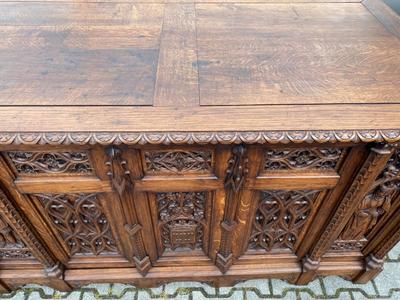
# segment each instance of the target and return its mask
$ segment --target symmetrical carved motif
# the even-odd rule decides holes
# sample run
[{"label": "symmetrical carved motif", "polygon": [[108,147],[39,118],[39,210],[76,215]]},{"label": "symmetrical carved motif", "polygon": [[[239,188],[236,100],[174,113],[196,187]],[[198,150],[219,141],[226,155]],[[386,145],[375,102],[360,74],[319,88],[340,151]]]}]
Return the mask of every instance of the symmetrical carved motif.
[{"label": "symmetrical carved motif", "polygon": [[303,148],[301,149],[269,149],[264,152],[264,171],[283,170],[287,170],[322,169],[334,170],[343,152],[343,150],[339,148]]},{"label": "symmetrical carved motif", "polygon": [[288,248],[294,251],[294,246],[302,230],[313,210],[317,196],[320,191],[266,191],[262,192],[262,198],[258,207],[255,218],[253,222],[253,227],[249,242],[249,248],[255,249],[262,248],[268,251],[274,248]]},{"label": "symmetrical carved motif", "polygon": [[87,152],[28,152],[12,151],[7,153],[18,173],[25,174],[50,173],[91,173],[92,169]]},{"label": "symmetrical carved motif", "polygon": [[198,173],[211,172],[212,164],[212,152],[206,150],[202,151],[198,150],[187,151],[179,150],[170,150],[166,151],[145,151],[144,156],[146,165],[146,169],[152,173],[172,173],[176,174],[191,173]]},{"label": "symmetrical carved motif", "polygon": [[272,144],[281,143],[286,144],[290,142],[299,143],[313,143],[350,142],[354,143],[361,142],[379,142],[383,141],[392,143],[400,141],[400,130],[341,130],[331,131],[315,130],[313,131],[258,131],[242,132],[238,131],[228,132],[17,132],[6,132],[0,133],[0,145],[21,144],[31,145],[36,144],[44,144],[55,145],[64,144],[68,145],[73,144],[82,145],[89,144],[114,145],[125,144],[129,145],[140,144],[214,144],[218,143],[225,144],[238,144],[242,143],[249,144]]},{"label": "symmetrical carved motif", "polygon": [[4,221],[2,217],[0,217],[0,258],[29,258],[33,256],[30,250],[20,238],[8,224]]},{"label": "symmetrical carved motif", "polygon": [[237,210],[240,200],[240,191],[243,185],[245,179],[248,173],[248,159],[246,153],[246,148],[242,145],[238,145],[232,148],[232,155],[228,162],[228,166],[224,184],[226,195],[226,203],[223,221],[222,221],[221,226],[222,232],[219,252],[217,253],[216,264],[219,269],[224,273],[229,269],[233,262],[232,245],[233,232],[237,224],[236,216],[237,214]]},{"label": "symmetrical carved motif", "polygon": [[157,202],[159,225],[161,236],[163,246],[174,250],[179,247],[188,247],[192,249],[201,248],[202,246],[204,235],[204,226],[206,226],[206,218],[205,214],[206,204],[206,192],[170,192],[168,193],[157,193]]},{"label": "symmetrical carved motif", "polygon": [[95,194],[38,194],[34,196],[37,197],[43,206],[46,213],[65,242],[70,251],[71,255],[80,254],[91,254],[95,255],[118,252],[114,239],[112,235],[109,223],[103,212],[98,200]]},{"label": "symmetrical carved motif", "polygon": [[400,191],[400,150],[397,149],[387,163],[384,169],[379,175],[367,193],[363,198],[358,207],[343,230],[338,240],[333,246],[332,250],[339,250],[337,245],[342,244],[346,244],[347,245],[346,249],[339,249],[342,250],[360,250],[366,242],[368,233],[374,228],[380,218],[388,212],[391,206],[394,195]]}]

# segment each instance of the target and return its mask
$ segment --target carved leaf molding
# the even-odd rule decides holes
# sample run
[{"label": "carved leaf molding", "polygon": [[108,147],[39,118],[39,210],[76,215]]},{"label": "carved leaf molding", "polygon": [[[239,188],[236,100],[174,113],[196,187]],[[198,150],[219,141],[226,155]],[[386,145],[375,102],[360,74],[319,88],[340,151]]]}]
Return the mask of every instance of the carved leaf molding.
[{"label": "carved leaf molding", "polygon": [[392,143],[400,141],[400,129],[378,130],[361,130],[323,131],[260,131],[238,132],[131,132],[26,132],[6,132],[0,133],[0,145],[21,144],[29,145],[40,144],[58,145],[63,144],[67,145],[72,144],[82,145],[89,144],[114,145],[123,144],[131,145],[138,144],[236,144],[272,144],[281,143],[285,144],[290,143],[310,143],[314,142],[321,143],[346,142],[356,143],[361,142],[387,142]]}]

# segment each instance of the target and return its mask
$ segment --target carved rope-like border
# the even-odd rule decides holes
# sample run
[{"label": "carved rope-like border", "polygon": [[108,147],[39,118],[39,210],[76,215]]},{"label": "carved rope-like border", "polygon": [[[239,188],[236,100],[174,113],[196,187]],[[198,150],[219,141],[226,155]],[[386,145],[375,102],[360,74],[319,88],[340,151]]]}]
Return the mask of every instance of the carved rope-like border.
[{"label": "carved rope-like border", "polygon": [[52,145],[69,144],[81,145],[90,144],[100,144],[104,145],[117,144],[125,144],[129,145],[138,144],[235,144],[243,143],[250,144],[302,143],[305,142],[309,143],[360,142],[396,142],[400,141],[400,129],[394,129],[392,130],[353,130],[331,131],[259,131],[237,132],[12,132],[0,133],[0,145],[21,144],[27,145],[44,144]]}]

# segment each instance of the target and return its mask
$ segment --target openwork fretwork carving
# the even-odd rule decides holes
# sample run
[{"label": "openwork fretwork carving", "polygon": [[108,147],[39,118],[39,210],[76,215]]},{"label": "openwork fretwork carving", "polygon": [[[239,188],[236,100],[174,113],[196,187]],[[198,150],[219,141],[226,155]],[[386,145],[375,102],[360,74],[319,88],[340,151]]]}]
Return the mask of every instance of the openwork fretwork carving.
[{"label": "openwork fretwork carving", "polygon": [[174,250],[179,247],[188,247],[192,249],[201,248],[203,242],[204,232],[204,227],[206,224],[205,208],[206,204],[206,192],[170,192],[168,193],[157,193],[157,198],[156,198],[158,210],[159,226],[161,234],[162,244],[167,248]]},{"label": "openwork fretwork carving", "polygon": [[12,152],[8,152],[8,155],[15,167],[18,173],[26,174],[49,173],[91,173],[92,169],[87,152],[24,152],[14,151]]},{"label": "openwork fretwork carving", "polygon": [[38,194],[36,196],[42,204],[46,213],[51,220],[54,226],[61,235],[70,251],[71,255],[78,254],[91,254],[96,255],[117,252],[117,248],[113,237],[111,231],[109,223],[103,212],[98,200],[95,194]]},{"label": "openwork fretwork carving", "polygon": [[202,151],[194,150],[190,151],[176,150],[170,150],[168,151],[146,151],[144,155],[146,166],[147,171],[153,173],[172,173],[176,174],[191,173],[204,173],[212,171],[212,151]]},{"label": "openwork fretwork carving", "polygon": [[32,254],[30,250],[20,238],[8,224],[4,221],[2,217],[0,217],[0,258],[9,258],[14,259],[27,258],[31,258]]},{"label": "openwork fretwork carving", "polygon": [[337,148],[305,148],[303,149],[269,149],[264,152],[264,171],[285,170],[297,170],[312,169],[335,170],[343,152],[343,149]]},{"label": "openwork fretwork carving", "polygon": [[[378,176],[371,188],[367,193],[360,203],[357,209],[348,222],[341,234],[338,241],[333,245],[332,250],[361,250],[367,241],[367,235],[374,227],[380,219],[382,217],[389,212],[393,200],[400,190],[400,150],[397,149],[387,163],[383,171]],[[336,246],[340,244],[346,244],[348,247],[340,249]]]},{"label": "openwork fretwork carving", "polygon": [[314,208],[316,199],[319,191],[282,191],[277,190],[273,191],[264,191],[254,219],[252,233],[249,242],[249,248],[254,249],[262,248],[268,251],[274,248],[288,248],[294,251],[294,246],[302,230]]}]

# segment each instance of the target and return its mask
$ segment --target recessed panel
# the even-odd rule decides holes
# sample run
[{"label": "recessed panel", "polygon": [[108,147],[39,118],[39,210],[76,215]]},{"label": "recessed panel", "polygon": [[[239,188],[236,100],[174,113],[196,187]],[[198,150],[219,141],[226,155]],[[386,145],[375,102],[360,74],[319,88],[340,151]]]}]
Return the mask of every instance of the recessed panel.
[{"label": "recessed panel", "polygon": [[226,4],[196,4],[198,57],[199,59],[200,105],[309,104],[355,103],[399,103],[398,80],[400,76],[400,41],[388,32],[380,22],[360,3],[269,3],[240,3]]},{"label": "recessed panel", "polygon": [[163,5],[151,4],[75,3],[42,3],[38,2],[20,3],[4,3],[0,4],[1,17],[0,22],[0,39],[2,43],[0,47],[0,105],[152,105],[157,70],[159,42],[163,15]]}]

